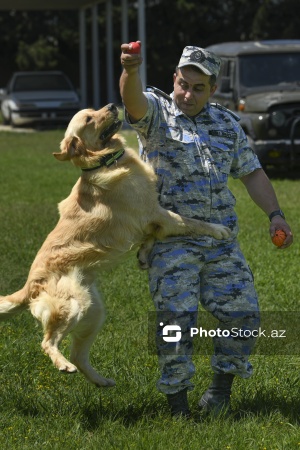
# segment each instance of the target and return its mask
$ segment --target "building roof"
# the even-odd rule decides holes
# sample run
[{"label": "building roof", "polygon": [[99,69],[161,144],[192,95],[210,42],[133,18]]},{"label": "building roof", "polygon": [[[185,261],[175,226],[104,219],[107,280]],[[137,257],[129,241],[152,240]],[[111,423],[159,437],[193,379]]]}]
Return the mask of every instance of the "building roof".
[{"label": "building roof", "polygon": [[106,0],[52,0],[48,2],[44,0],[0,0],[0,11],[3,10],[9,11],[10,10],[69,10],[73,9],[74,10],[91,6],[98,3],[104,2]]}]

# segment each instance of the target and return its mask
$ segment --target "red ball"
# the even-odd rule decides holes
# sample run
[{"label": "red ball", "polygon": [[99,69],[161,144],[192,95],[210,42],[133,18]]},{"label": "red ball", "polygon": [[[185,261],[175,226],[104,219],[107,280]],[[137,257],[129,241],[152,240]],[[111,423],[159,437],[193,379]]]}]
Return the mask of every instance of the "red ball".
[{"label": "red ball", "polygon": [[129,45],[128,53],[133,54],[139,54],[141,49],[141,46],[139,42],[130,42]]},{"label": "red ball", "polygon": [[283,244],[286,238],[286,235],[284,231],[282,230],[276,230],[275,234],[272,239],[273,244],[277,246],[277,247],[281,247]]}]

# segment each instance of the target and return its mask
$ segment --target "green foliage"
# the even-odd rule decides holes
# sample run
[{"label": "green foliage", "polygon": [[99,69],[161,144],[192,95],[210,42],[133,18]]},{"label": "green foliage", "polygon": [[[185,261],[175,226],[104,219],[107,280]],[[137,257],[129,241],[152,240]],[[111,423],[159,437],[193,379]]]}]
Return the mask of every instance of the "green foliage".
[{"label": "green foliage", "polygon": [[[196,45],[202,47],[222,42],[268,39],[299,39],[300,15],[300,2],[296,0],[203,0],[199,1],[181,0],[172,1],[172,8],[168,0],[162,0],[157,2],[149,1],[146,11],[147,25],[147,41],[148,83],[158,87],[167,92],[172,92],[172,76],[175,66],[179,60],[183,48],[187,45]],[[155,33],[150,32],[155,29]]]},{"label": "green foliage", "polygon": [[252,30],[251,35],[256,39],[299,39],[300,13],[300,4],[298,0],[263,0],[255,15],[252,22]]},{"label": "green foliage", "polygon": [[1,45],[0,62],[2,68],[0,78],[0,83],[1,87],[5,85],[13,71],[22,70],[49,70],[56,68],[67,72],[76,86],[79,85],[77,78],[78,71],[77,67],[78,63],[78,11],[13,11],[5,12],[1,11],[0,18],[1,34],[0,41]]},{"label": "green foliage", "polygon": [[[156,356],[148,352],[147,320],[149,311],[153,310],[147,284],[147,274],[137,268],[135,253],[131,254],[125,262],[114,270],[99,277],[98,285],[104,296],[108,317],[91,351],[91,362],[105,376],[116,378],[117,386],[111,389],[97,389],[86,382],[82,375],[63,375],[53,368],[49,359],[40,351],[41,329],[28,312],[0,324],[0,448],[4,450],[60,449],[75,450],[102,450],[127,449],[150,450],[170,449],[221,450],[286,450],[299,448],[299,356],[253,356],[254,376],[248,380],[236,379],[232,398],[233,408],[244,412],[240,418],[215,420],[202,418],[197,412],[197,401],[210,382],[211,374],[209,358],[195,354],[196,373],[194,380],[196,387],[189,395],[193,416],[192,420],[174,422],[169,417],[165,398],[156,391],[155,385],[158,375]],[[0,291],[2,295],[18,289],[25,282],[31,262],[47,234],[55,225],[58,218],[56,203],[66,197],[80,174],[71,164],[56,161],[52,155],[58,148],[64,132],[59,130],[39,133],[0,133],[1,163],[0,192],[0,221],[1,225],[0,258]],[[295,234],[295,243],[289,250],[281,251],[272,246],[268,234],[268,220],[250,200],[242,184],[237,181],[231,181],[231,187],[237,199],[237,209],[240,219],[240,242],[254,273],[262,310],[299,310],[300,287],[298,279],[299,245],[296,237],[300,234],[297,203],[300,192],[300,180],[275,178],[273,182],[284,210]],[[136,145],[134,134],[126,130],[126,136],[131,145]],[[67,356],[69,352],[69,338],[61,346]]]},{"label": "green foliage", "polygon": [[20,70],[29,70],[33,67],[37,69],[42,70],[46,68],[53,69],[57,66],[58,62],[58,48],[47,42],[46,38],[41,37],[32,44],[28,44],[22,41],[19,43],[17,56],[16,59],[17,64]]},{"label": "green foliage", "polygon": [[[172,90],[172,73],[185,45],[198,45],[203,47],[220,42],[235,40],[298,38],[300,23],[300,0],[204,0],[198,1],[174,0],[171,4],[170,0],[147,0],[145,4],[147,47],[147,68],[148,82],[168,92]],[[0,38],[0,86],[4,86],[13,71],[24,69],[29,70],[57,68],[66,72],[75,86],[79,86],[78,54],[79,26],[77,10],[65,11],[50,10],[46,11],[1,11],[0,18],[1,33]],[[106,33],[107,21],[105,4],[100,2],[98,9],[99,35],[99,53],[101,61],[101,98],[106,98],[107,75],[105,70],[106,48]],[[121,2],[113,2],[114,48],[113,58],[115,74],[120,72],[120,54],[122,19]],[[137,17],[138,13],[136,0],[128,0],[128,19],[129,41],[138,39]],[[90,39],[87,38],[87,58],[88,80],[91,80],[91,65]],[[86,14],[87,36],[90,36],[91,10],[87,7]],[[118,92],[118,75],[114,80],[115,92]]]}]

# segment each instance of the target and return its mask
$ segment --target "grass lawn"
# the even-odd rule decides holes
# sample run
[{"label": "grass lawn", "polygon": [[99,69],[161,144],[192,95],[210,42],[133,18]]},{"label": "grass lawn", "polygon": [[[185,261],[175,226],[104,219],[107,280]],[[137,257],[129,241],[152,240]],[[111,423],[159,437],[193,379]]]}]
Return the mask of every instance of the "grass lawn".
[{"label": "grass lawn", "polygon": [[[0,449],[94,450],[123,449],[154,450],[166,449],[225,450],[289,450],[300,449],[299,410],[299,355],[280,354],[264,355],[256,354],[251,358],[256,372],[250,380],[235,380],[232,398],[233,408],[244,411],[241,419],[202,419],[197,414],[197,401],[210,382],[211,373],[209,357],[195,355],[197,370],[194,380],[196,387],[189,395],[193,416],[192,420],[174,422],[169,416],[165,398],[157,392],[155,384],[158,376],[156,356],[149,353],[147,340],[148,312],[153,310],[147,284],[147,273],[138,270],[134,253],[122,265],[99,278],[99,288],[103,294],[107,310],[107,320],[92,349],[91,358],[93,365],[106,376],[116,379],[117,387],[110,389],[98,389],[88,384],[82,375],[61,375],[39,348],[42,336],[41,329],[28,312],[0,324]],[[68,195],[80,172],[70,164],[57,162],[51,155],[58,148],[64,132],[59,130],[34,133],[16,133],[0,132],[0,219],[1,229],[0,252],[0,295],[11,293],[23,286],[33,259],[45,237],[57,221],[57,203]],[[299,242],[297,238],[300,234],[299,214],[300,180],[274,179],[273,183],[295,236],[295,244],[286,251],[276,250],[268,235],[268,218],[250,201],[241,182],[232,181],[231,186],[236,197],[240,223],[240,243],[254,273],[262,311],[279,311],[283,318],[287,311],[299,311],[300,286],[299,279]],[[124,132],[133,146],[136,140],[130,132]],[[68,355],[69,339],[62,344],[63,352]]]}]

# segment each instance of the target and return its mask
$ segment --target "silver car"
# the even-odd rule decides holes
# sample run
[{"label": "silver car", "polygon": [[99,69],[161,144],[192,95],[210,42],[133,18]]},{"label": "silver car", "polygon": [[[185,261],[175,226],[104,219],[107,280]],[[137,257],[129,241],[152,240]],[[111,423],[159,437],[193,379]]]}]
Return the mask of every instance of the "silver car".
[{"label": "silver car", "polygon": [[13,126],[42,123],[64,123],[69,121],[74,114],[80,110],[80,100],[70,81],[64,73],[59,71],[37,71],[35,72],[18,72],[14,73],[6,89],[0,89],[1,112],[3,117],[4,124],[9,124]]}]

